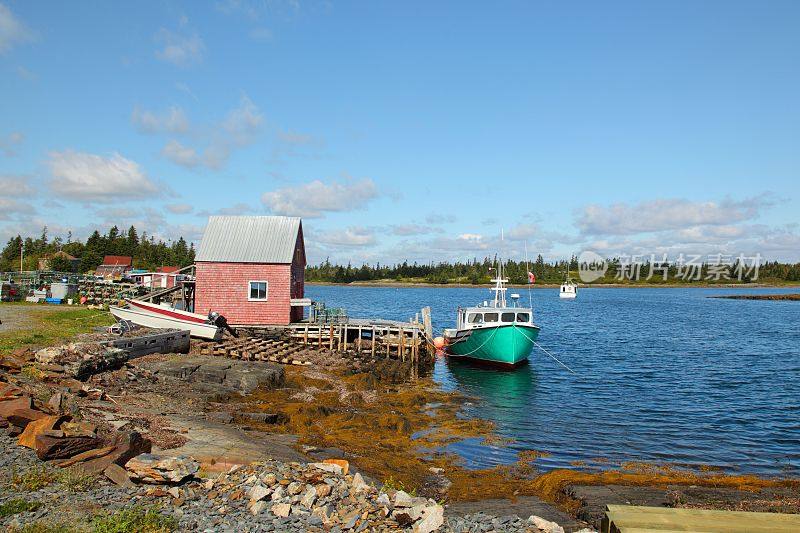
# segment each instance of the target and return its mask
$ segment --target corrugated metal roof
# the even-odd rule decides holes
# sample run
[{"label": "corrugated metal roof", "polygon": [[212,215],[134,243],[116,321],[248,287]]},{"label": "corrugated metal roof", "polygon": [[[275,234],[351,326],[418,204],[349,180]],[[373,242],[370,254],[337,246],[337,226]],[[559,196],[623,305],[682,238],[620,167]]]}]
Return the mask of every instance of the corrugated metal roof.
[{"label": "corrugated metal roof", "polygon": [[276,216],[211,216],[198,249],[195,261],[257,263],[291,263],[300,226],[300,218]]}]

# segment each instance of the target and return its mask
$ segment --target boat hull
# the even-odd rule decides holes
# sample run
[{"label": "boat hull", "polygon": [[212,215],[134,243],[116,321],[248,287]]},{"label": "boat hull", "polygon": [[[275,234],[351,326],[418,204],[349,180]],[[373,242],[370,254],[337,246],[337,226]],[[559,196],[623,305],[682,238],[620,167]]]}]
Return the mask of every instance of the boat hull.
[{"label": "boat hull", "polygon": [[503,326],[479,328],[467,330],[459,330],[451,340],[447,350],[450,356],[471,359],[506,366],[515,366],[526,361],[539,334],[538,326],[508,325]]},{"label": "boat hull", "polygon": [[175,309],[159,304],[132,299],[127,299],[128,306],[132,309],[148,312],[186,321],[204,324],[207,320],[207,316],[186,311]]},{"label": "boat hull", "polygon": [[120,320],[128,320],[136,324],[141,326],[159,329],[173,329],[190,330],[190,336],[212,340],[221,340],[224,329],[210,324],[203,324],[196,322],[173,317],[163,314],[149,312],[136,308],[127,309],[118,307],[110,306],[109,310],[113,316]]},{"label": "boat hull", "polygon": [[568,292],[561,292],[560,294],[560,298],[563,299],[575,299],[577,296],[577,294],[573,292],[572,293]]}]

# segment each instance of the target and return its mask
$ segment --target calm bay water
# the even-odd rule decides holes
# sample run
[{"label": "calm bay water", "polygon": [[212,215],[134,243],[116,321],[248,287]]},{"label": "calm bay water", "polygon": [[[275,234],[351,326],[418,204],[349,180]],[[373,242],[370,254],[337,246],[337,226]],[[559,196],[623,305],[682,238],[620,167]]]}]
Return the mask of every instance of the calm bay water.
[{"label": "calm bay water", "polygon": [[[437,362],[433,377],[445,390],[459,390],[477,398],[465,406],[466,414],[495,421],[499,435],[515,440],[507,446],[485,446],[471,439],[451,446],[473,468],[515,461],[518,450],[533,449],[551,453],[536,463],[542,468],[564,467],[577,460],[594,467],[630,460],[688,465],[715,465],[731,471],[800,476],[800,302],[709,299],[709,295],[798,292],[784,289],[582,289],[576,301],[559,300],[556,288],[532,290],[535,321],[542,327],[538,342],[576,371],[572,375],[535,347],[528,364],[512,371],[499,371],[441,358]],[[387,288],[307,286],[307,295],[328,305],[345,307],[351,316],[408,320],[424,305],[431,305],[434,328],[452,327],[457,305],[472,305],[490,297],[487,288]],[[528,291],[519,291],[526,303]]]}]

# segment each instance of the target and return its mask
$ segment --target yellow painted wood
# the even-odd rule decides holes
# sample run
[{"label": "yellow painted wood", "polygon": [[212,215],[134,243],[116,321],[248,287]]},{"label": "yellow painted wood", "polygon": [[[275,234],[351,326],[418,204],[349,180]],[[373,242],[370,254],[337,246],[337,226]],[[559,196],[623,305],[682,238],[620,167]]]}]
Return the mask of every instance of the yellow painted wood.
[{"label": "yellow painted wood", "polygon": [[609,533],[634,533],[644,531],[674,532],[735,533],[776,533],[800,531],[800,515],[693,509],[674,509],[670,508],[616,505],[608,505],[603,529]]}]

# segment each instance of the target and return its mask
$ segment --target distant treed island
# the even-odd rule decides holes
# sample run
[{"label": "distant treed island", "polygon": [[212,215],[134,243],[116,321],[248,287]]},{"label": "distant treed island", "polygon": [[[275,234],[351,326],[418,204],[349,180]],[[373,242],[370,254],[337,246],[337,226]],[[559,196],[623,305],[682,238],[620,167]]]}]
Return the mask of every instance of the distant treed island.
[{"label": "distant treed island", "polygon": [[[40,258],[48,258],[49,270],[88,273],[100,265],[106,255],[132,256],[134,268],[153,270],[161,266],[185,267],[194,263],[195,246],[181,237],[174,241],[157,240],[131,226],[124,232],[114,225],[104,235],[95,230],[84,243],[70,236],[49,238],[46,226],[38,237],[19,235],[8,240],[0,256],[0,272],[20,271],[20,251],[23,255],[22,270],[38,270]],[[701,261],[695,257],[684,262],[652,263],[645,257],[640,264],[627,257],[613,257],[604,264],[605,271],[592,284],[749,284],[794,284],[800,282],[800,264],[761,260],[756,267],[751,256],[744,262],[737,256],[723,256]],[[333,283],[410,283],[483,285],[491,283],[496,265],[496,256],[468,261],[416,263],[341,265],[326,260],[320,264],[306,266],[306,280],[310,282]],[[511,284],[528,284],[528,272],[534,273],[537,284],[559,284],[568,276],[578,279],[579,267],[578,257],[574,256],[567,260],[545,261],[541,254],[529,262],[509,260],[504,265],[504,274]],[[60,251],[80,261],[71,261],[62,254],[54,255]]]}]

